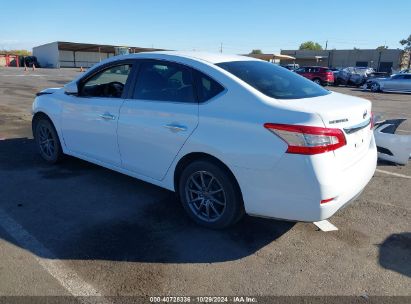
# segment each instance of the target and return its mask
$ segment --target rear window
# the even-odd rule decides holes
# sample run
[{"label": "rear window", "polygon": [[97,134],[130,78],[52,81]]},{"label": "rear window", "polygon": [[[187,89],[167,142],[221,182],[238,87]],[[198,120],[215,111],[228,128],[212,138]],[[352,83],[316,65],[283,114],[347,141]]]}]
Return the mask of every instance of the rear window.
[{"label": "rear window", "polygon": [[278,99],[297,99],[315,97],[329,94],[331,93],[327,90],[307,79],[293,72],[268,62],[262,61],[256,61],[238,61],[219,63],[217,65],[239,78],[267,96]]}]

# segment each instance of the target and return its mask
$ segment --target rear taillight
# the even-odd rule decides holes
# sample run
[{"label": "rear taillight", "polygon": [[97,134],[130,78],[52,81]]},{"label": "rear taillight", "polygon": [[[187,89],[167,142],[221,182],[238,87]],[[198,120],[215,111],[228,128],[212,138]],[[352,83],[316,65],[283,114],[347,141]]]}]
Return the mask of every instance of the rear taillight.
[{"label": "rear taillight", "polygon": [[285,141],[288,146],[286,153],[312,155],[335,150],[347,144],[343,131],[339,129],[294,125],[268,123],[264,123],[264,127]]},{"label": "rear taillight", "polygon": [[374,127],[375,122],[374,121],[374,114],[375,113],[371,112],[370,123],[370,129],[372,130]]},{"label": "rear taillight", "polygon": [[325,199],[320,201],[320,204],[325,204],[330,202],[334,200],[336,198],[328,198],[330,199]]}]

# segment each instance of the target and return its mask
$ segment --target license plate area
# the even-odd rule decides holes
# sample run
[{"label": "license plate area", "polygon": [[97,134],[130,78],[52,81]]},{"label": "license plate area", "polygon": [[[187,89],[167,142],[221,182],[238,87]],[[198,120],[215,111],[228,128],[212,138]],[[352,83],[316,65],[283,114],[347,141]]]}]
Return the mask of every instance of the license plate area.
[{"label": "license plate area", "polygon": [[359,130],[356,132],[349,135],[350,137],[351,144],[354,149],[360,149],[368,142],[370,130],[368,128],[364,128],[360,130]]}]

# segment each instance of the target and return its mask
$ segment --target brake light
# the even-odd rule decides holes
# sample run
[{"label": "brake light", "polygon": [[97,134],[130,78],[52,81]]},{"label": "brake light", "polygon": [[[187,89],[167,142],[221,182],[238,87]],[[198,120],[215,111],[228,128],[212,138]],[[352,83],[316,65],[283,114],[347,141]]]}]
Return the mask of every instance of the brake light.
[{"label": "brake light", "polygon": [[323,204],[328,203],[334,200],[334,198],[328,198],[330,199],[325,199],[320,201],[320,204]]},{"label": "brake light", "polygon": [[375,122],[374,121],[374,114],[375,113],[371,112],[370,123],[370,129],[372,130],[374,127]]},{"label": "brake light", "polygon": [[313,155],[335,150],[347,144],[343,131],[339,129],[317,127],[297,125],[278,124],[270,123],[265,123],[264,127],[282,139],[288,146],[286,153],[297,154]]}]

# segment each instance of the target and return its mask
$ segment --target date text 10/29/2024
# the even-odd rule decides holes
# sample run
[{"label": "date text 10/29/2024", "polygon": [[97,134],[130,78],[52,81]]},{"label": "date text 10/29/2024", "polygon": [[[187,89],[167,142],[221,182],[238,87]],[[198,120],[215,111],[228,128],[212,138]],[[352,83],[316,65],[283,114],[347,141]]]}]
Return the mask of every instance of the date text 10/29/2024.
[{"label": "date text 10/29/2024", "polygon": [[150,302],[153,303],[256,303],[258,302],[255,297],[241,296],[234,296],[230,297],[222,296],[197,296],[193,297],[187,296],[157,296],[159,297],[153,296],[155,297],[150,297]]}]

